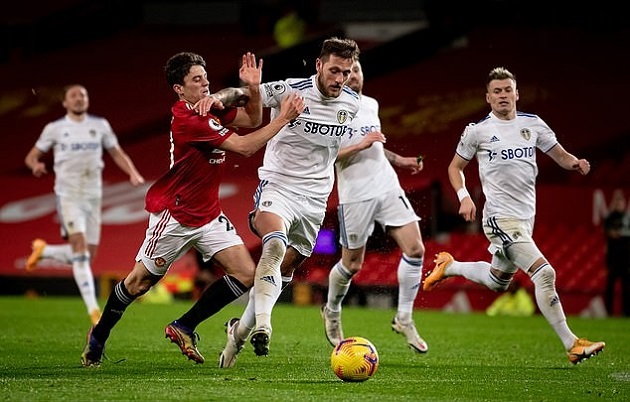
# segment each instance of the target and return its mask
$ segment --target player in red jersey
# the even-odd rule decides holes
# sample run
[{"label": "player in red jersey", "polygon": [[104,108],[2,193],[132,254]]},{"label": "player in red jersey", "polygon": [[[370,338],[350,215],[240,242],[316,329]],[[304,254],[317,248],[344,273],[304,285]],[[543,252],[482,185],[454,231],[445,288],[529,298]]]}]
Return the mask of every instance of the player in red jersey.
[{"label": "player in red jersey", "polygon": [[262,122],[262,105],[259,87],[261,81],[262,59],[257,65],[255,55],[248,53],[244,55],[239,73],[240,79],[249,88],[249,101],[242,107],[226,107],[219,97],[210,95],[205,60],[195,53],[183,52],[170,57],[165,68],[167,82],[179,98],[172,108],[170,169],[152,185],[146,196],[146,209],[150,214],[146,237],[136,257],[134,267],[124,280],[116,284],[108,299],[99,322],[90,329],[81,359],[83,366],[100,366],[105,343],[112,329],[120,319],[128,305],[145,293],[164,276],[173,262],[192,247],[198,250],[206,261],[211,259],[224,268],[226,275],[212,284],[188,312],[165,327],[166,336],[178,345],[184,354],[199,364],[205,361],[196,346],[198,336],[194,331],[197,325],[246,292],[253,284],[255,265],[246,247],[227,217],[222,213],[219,197],[219,187],[225,163],[225,150],[249,157],[263,146],[287,124],[304,110],[304,100],[296,95],[289,96],[282,104],[282,112],[267,125],[243,137],[226,127],[256,127]]}]

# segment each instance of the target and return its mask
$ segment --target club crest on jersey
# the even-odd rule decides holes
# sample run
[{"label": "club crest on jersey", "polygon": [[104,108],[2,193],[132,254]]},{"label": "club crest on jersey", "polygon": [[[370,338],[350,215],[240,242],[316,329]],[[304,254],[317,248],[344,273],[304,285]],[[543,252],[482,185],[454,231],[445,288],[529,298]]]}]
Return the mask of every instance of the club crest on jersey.
[{"label": "club crest on jersey", "polygon": [[340,124],[344,124],[348,118],[349,114],[349,112],[345,110],[341,110],[337,112],[337,120]]},{"label": "club crest on jersey", "polygon": [[165,266],[166,262],[165,258],[159,257],[155,259],[154,262],[157,267],[161,267]]},{"label": "club crest on jersey", "polygon": [[520,132],[521,136],[526,140],[529,141],[531,137],[531,133],[529,129],[525,128],[522,128]]},{"label": "club crest on jersey", "polygon": [[95,137],[97,135],[96,130],[92,129],[89,132],[89,134],[93,137]]}]

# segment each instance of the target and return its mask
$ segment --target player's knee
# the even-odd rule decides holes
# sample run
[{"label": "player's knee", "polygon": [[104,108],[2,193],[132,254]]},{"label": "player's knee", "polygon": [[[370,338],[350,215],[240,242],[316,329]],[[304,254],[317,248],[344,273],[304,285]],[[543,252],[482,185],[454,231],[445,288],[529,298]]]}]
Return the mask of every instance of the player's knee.
[{"label": "player's knee", "polygon": [[540,286],[551,287],[555,287],[555,278],[556,276],[555,271],[551,265],[547,263],[545,263],[542,265],[531,274],[531,278],[535,285]]},{"label": "player's knee", "polygon": [[126,283],[126,288],[130,295],[134,298],[140,297],[148,292],[152,286],[151,283],[145,282],[135,282],[127,284]]},{"label": "player's knee", "polygon": [[411,258],[415,258],[419,259],[424,257],[425,249],[424,245],[422,241],[418,241],[401,248],[403,253],[403,254]]}]

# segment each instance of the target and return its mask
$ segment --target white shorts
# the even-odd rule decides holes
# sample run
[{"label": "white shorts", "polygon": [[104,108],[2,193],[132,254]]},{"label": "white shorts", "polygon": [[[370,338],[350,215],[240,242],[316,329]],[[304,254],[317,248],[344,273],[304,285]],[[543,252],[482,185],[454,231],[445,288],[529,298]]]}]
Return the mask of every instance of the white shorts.
[{"label": "white shorts", "polygon": [[141,261],[153,275],[161,276],[165,275],[172,263],[194,246],[201,254],[205,262],[211,259],[215,253],[232,246],[243,244],[242,240],[227,217],[222,214],[210,222],[200,227],[193,227],[181,225],[177,220],[172,217],[169,211],[165,210],[157,214],[150,214],[149,223],[143,243],[136,257],[136,261]]},{"label": "white shorts", "polygon": [[338,216],[340,228],[340,234],[339,243],[344,247],[350,249],[356,249],[365,246],[369,237],[374,232],[375,222],[379,223],[384,230],[388,227],[400,227],[412,222],[421,220],[416,214],[402,189],[396,189],[388,192],[377,197],[364,201],[340,204],[338,208]]},{"label": "white shorts", "polygon": [[527,272],[527,270],[540,258],[544,258],[544,256],[535,243],[532,236],[534,223],[534,218],[527,220],[508,218],[494,218],[492,217],[484,220],[483,229],[486,236],[491,243],[488,250],[493,256],[492,266],[504,272],[515,272],[518,267]]},{"label": "white shorts", "polygon": [[62,238],[66,239],[71,235],[78,233],[84,233],[88,245],[98,245],[100,241],[101,229],[101,198],[91,198],[85,199],[56,196],[58,218],[61,226],[61,234]]},{"label": "white shorts", "polygon": [[325,216],[327,199],[310,197],[302,194],[295,193],[263,180],[258,186],[254,196],[255,209],[276,214],[282,218],[288,238],[288,245],[296,249],[301,255],[309,257],[312,253],[320,227]]}]

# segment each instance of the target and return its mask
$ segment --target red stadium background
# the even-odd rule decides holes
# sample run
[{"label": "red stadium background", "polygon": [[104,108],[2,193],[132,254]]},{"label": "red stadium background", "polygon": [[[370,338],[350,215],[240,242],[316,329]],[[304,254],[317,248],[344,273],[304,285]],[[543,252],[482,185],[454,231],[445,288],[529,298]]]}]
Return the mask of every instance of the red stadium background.
[{"label": "red stadium background", "polygon": [[[560,170],[549,158],[539,154],[540,177],[536,238],[558,272],[558,286],[569,314],[595,314],[605,278],[604,240],[601,222],[615,188],[622,188],[630,202],[630,157],[626,139],[630,128],[626,119],[627,105],[619,97],[629,86],[630,61],[620,54],[628,33],[618,35],[572,27],[548,28],[519,26],[496,31],[479,26],[406,63],[398,60],[412,51],[409,37],[386,44],[368,40],[361,42],[366,80],[365,92],[380,101],[382,125],[388,139],[387,147],[402,154],[425,155],[425,173],[413,177],[402,171],[399,176],[420,214],[427,247],[425,269],[429,269],[434,252],[447,248],[459,259],[488,259],[485,241],[475,227],[466,227],[456,217],[456,198],[447,182],[446,169],[464,125],[487,114],[483,88],[485,75],[493,66],[504,65],[518,75],[520,96],[519,110],[539,114],[554,129],[565,148],[592,161],[593,173],[586,177]],[[71,278],[71,270],[44,261],[35,272],[25,272],[24,265],[33,238],[42,237],[51,243],[61,242],[54,208],[53,175],[36,180],[22,162],[46,123],[64,114],[55,95],[63,84],[78,82],[87,86],[91,100],[90,112],[108,118],[120,141],[149,183],[134,189],[106,156],[102,241],[93,268],[96,277],[121,277],[130,269],[147,225],[143,199],[147,186],[168,168],[168,112],[174,99],[162,76],[162,65],[171,54],[183,50],[197,51],[206,57],[212,90],[234,84],[241,54],[251,49],[270,63],[262,79],[274,77],[279,51],[270,37],[255,37],[239,34],[225,35],[230,28],[214,27],[201,34],[197,31],[133,31],[33,56],[22,56],[0,66],[0,121],[5,145],[0,162],[0,279],[3,294],[21,290],[35,279]],[[251,195],[257,183],[256,170],[263,152],[249,159],[229,155],[227,172],[221,192],[223,208],[255,255],[260,242],[247,229],[246,217],[252,205]],[[418,298],[418,307],[466,309],[460,291],[471,309],[483,309],[495,298],[495,294],[456,280],[441,290]],[[368,288],[391,289],[394,284],[398,253],[383,239],[381,244],[372,244],[365,268],[355,282]],[[311,285],[310,302],[318,302],[328,269],[338,255],[314,254],[295,281]],[[196,260],[190,255],[176,263],[173,272],[196,273]],[[334,233],[336,197],[333,191],[325,226]],[[479,196],[475,165],[469,166],[468,187]],[[303,61],[309,74],[315,70],[311,62]],[[56,293],[52,284],[43,292]]]}]

